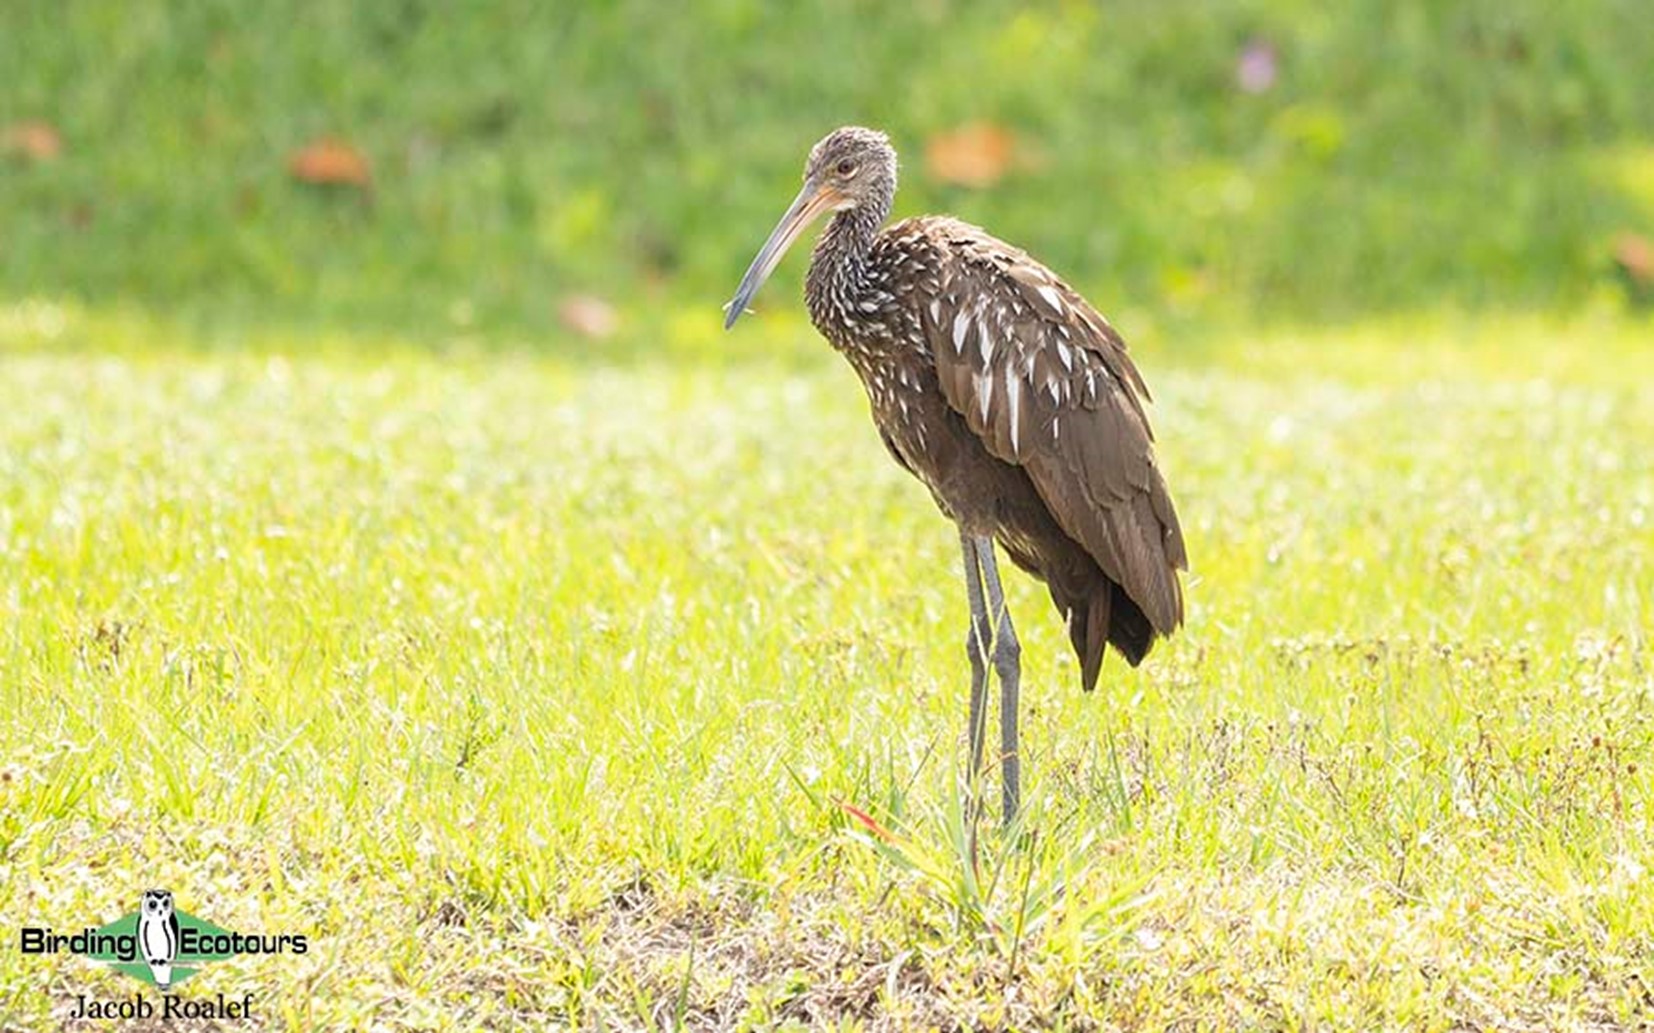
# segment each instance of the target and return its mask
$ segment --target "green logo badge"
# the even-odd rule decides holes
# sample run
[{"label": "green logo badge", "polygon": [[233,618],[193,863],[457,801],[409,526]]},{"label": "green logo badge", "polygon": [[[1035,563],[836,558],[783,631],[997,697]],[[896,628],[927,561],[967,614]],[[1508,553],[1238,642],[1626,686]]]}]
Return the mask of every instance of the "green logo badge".
[{"label": "green logo badge", "polygon": [[253,935],[230,931],[175,907],[172,893],[167,890],[145,890],[138,909],[98,928],[85,928],[73,934],[59,933],[49,927],[24,927],[21,931],[21,948],[24,954],[70,953],[108,964],[129,976],[166,991],[194,975],[207,963],[228,959],[241,954],[307,953],[309,944],[305,934]]},{"label": "green logo badge", "polygon": [[185,981],[207,963],[234,957],[229,947],[234,935],[229,931],[174,907],[172,894],[165,890],[144,891],[139,909],[92,931],[92,950],[85,953],[88,958],[110,964],[121,972],[164,990]]}]

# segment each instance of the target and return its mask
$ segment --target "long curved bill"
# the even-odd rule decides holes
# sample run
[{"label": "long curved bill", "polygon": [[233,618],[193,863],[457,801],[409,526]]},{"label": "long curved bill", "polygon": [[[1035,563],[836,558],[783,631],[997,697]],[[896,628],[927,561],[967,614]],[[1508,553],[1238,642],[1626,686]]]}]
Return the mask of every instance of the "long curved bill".
[{"label": "long curved bill", "polygon": [[833,209],[843,198],[832,188],[807,182],[782,217],[750,265],[726,310],[725,329],[730,329],[744,312],[748,304],[779,263],[788,249],[813,220],[826,211]]}]

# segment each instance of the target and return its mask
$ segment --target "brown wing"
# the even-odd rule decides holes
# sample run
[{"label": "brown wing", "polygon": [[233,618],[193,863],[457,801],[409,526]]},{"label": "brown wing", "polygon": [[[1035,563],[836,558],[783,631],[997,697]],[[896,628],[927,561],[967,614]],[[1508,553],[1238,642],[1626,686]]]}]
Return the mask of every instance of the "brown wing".
[{"label": "brown wing", "polygon": [[1118,333],[1076,292],[1030,256],[972,226],[949,219],[927,219],[918,227],[936,247],[938,272],[924,301],[926,332],[945,398],[998,459],[1024,467],[1060,527],[1088,551],[1108,577],[1117,582],[1163,635],[1182,623],[1183,603],[1177,571],[1187,568],[1185,545],[1173,504],[1154,456],[1152,431],[1143,406],[1150,396]]}]

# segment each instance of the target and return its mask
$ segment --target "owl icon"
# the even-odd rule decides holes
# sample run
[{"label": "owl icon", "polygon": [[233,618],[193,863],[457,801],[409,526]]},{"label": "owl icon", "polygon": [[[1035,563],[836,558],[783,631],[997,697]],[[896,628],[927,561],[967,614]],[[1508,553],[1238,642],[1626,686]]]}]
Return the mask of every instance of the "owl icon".
[{"label": "owl icon", "polygon": [[172,892],[165,890],[146,890],[143,894],[139,914],[137,931],[140,948],[158,987],[164,990],[169,989],[172,979],[172,964],[178,952],[179,936],[179,923],[175,914]]}]

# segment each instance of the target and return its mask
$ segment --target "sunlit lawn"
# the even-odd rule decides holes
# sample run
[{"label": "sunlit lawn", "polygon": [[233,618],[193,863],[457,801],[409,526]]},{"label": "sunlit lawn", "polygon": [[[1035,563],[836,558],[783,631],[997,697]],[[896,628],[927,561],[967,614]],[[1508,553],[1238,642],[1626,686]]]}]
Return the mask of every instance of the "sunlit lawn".
[{"label": "sunlit lawn", "polygon": [[[975,871],[956,829],[965,709],[964,609],[952,531],[879,447],[851,373],[789,322],[758,320],[745,332],[786,339],[774,360],[561,362],[524,353],[439,355],[267,342],[260,352],[213,353],[128,326],[119,352],[36,346],[14,310],[0,388],[0,916],[73,930],[129,911],[144,886],[170,886],[184,908],[231,928],[307,931],[311,954],[222,962],[184,986],[185,995],[256,993],[265,1025],[298,1029],[772,1024],[1413,1028],[1605,1028],[1654,1021],[1654,649],[1654,358],[1646,326],[1450,320],[1203,341],[1197,358],[1163,338],[1141,355],[1193,559],[1188,627],[1135,672],[1112,660],[1088,697],[1042,588],[1018,576],[1010,590],[1024,640],[1028,818],[1019,844],[987,830]],[[130,995],[138,985],[79,958],[41,959],[0,951],[0,1027],[55,1026],[77,994]],[[899,836],[877,848],[839,803],[865,808]]]}]

